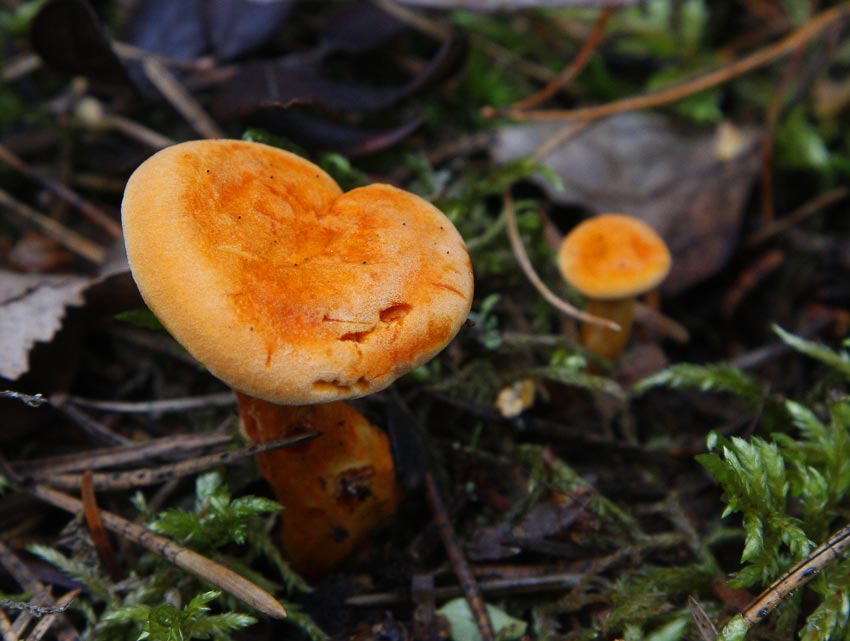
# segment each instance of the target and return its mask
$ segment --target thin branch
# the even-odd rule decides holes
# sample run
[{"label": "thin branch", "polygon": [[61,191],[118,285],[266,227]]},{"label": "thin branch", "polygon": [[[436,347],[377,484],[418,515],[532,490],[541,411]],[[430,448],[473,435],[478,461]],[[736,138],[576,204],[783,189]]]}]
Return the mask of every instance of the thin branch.
[{"label": "thin branch", "polygon": [[[501,595],[511,595],[550,591],[561,591],[574,587],[581,582],[581,573],[559,573],[539,576],[503,578],[478,581],[479,590],[484,594]],[[359,595],[350,597],[345,601],[346,605],[357,607],[382,607],[409,602],[410,596],[407,592],[393,591]],[[434,597],[441,602],[464,594],[461,586],[441,586],[433,589]]]},{"label": "thin branch", "polygon": [[104,248],[78,233],[64,226],[54,219],[40,212],[20,201],[4,190],[0,189],[0,206],[16,214],[28,222],[36,226],[49,237],[58,242],[73,253],[99,266],[105,261],[106,253]]},{"label": "thin branch", "polygon": [[753,233],[746,241],[746,246],[752,246],[760,244],[776,235],[784,232],[827,207],[848,197],[850,191],[847,187],[841,186],[828,191],[807,202],[786,216],[772,221],[762,226]]},{"label": "thin branch", "polygon": [[118,239],[122,238],[122,230],[121,225],[104,211],[63,184],[53,179],[36,172],[25,162],[0,143],[0,161],[37,183],[84,214],[91,222],[99,227],[113,238]]},{"label": "thin branch", "polygon": [[55,611],[42,617],[32,630],[26,641],[40,641],[53,625],[58,621],[60,616],[64,611],[80,593],[81,589],[75,589],[65,594],[56,601],[53,607]]},{"label": "thin branch", "polygon": [[217,139],[226,138],[226,134],[215,121],[211,118],[187,89],[183,87],[161,62],[153,58],[148,57],[143,60],[143,68],[147,77],[170,103],[203,138]]},{"label": "thin branch", "polygon": [[570,119],[587,121],[626,112],[656,107],[678,101],[686,97],[714,87],[766,65],[790,54],[804,44],[813,40],[829,27],[850,15],[850,4],[843,4],[823,12],[780,41],[713,71],[662,90],[592,107],[567,110],[510,110],[500,111],[487,107],[482,111],[486,117],[505,116],[519,120],[549,120]]},{"label": "thin branch", "polygon": [[[105,526],[112,531],[160,555],[170,562],[208,582],[213,584],[258,610],[274,618],[286,618],[286,612],[282,605],[269,593],[227,567],[178,544],[167,538],[108,511],[101,511],[101,517]],[[73,514],[79,514],[83,509],[82,502],[69,495],[40,484],[36,484],[26,488],[30,494],[58,508]]]},{"label": "thin branch", "polygon": [[611,6],[602,10],[589,36],[571,63],[552,81],[538,92],[519,101],[513,105],[512,109],[524,110],[536,107],[550,98],[569,83],[585,68],[604,37],[605,28],[615,12]]},{"label": "thin branch", "polygon": [[505,204],[504,208],[508,234],[513,251],[523,271],[530,282],[545,299],[556,308],[566,314],[578,320],[606,328],[613,331],[620,331],[620,326],[616,323],[606,319],[600,318],[579,310],[566,301],[560,298],[544,284],[534,269],[526,252],[519,232],[511,195],[505,192],[504,199]]},{"label": "thin branch", "polygon": [[[111,491],[132,489],[166,482],[174,479],[196,474],[225,465],[231,465],[266,451],[300,445],[317,437],[321,433],[313,432],[292,437],[274,440],[241,448],[237,450],[221,452],[194,458],[176,463],[157,467],[110,473],[92,473],[92,481],[94,489],[100,491]],[[79,487],[81,482],[81,474],[63,474],[54,476],[40,476],[39,480],[53,487],[64,489],[73,489]]]},{"label": "thin branch", "polygon": [[222,392],[213,394],[191,397],[135,402],[103,401],[73,396],[66,398],[68,402],[80,407],[118,413],[141,414],[155,414],[171,412],[181,412],[201,408],[234,406],[237,402],[232,392]]},{"label": "thin branch", "polygon": [[171,456],[204,448],[224,445],[232,439],[228,434],[205,434],[177,435],[155,439],[145,442],[134,442],[124,446],[87,450],[80,453],[12,462],[15,472],[39,480],[53,474],[111,467],[152,459],[159,456],[167,455]]},{"label": "thin branch", "polygon": [[452,567],[462,587],[471,612],[475,620],[483,641],[495,641],[495,633],[490,616],[475,578],[457,540],[455,532],[449,520],[444,504],[431,474],[426,472],[425,479],[425,486],[426,498],[431,508],[434,523],[450,559]]}]

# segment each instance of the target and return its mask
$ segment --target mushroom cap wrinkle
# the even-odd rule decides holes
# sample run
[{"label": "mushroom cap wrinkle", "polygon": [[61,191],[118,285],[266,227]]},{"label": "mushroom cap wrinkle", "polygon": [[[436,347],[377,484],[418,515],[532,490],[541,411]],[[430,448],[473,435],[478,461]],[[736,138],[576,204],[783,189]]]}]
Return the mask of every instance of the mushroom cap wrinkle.
[{"label": "mushroom cap wrinkle", "polygon": [[267,145],[232,140],[184,142],[156,153],[136,170],[127,184],[122,207],[125,242],[132,273],[148,305],[174,337],[215,375],[235,389],[278,404],[309,404],[356,397],[383,389],[400,376],[433,357],[454,337],[469,313],[473,287],[472,267],[466,246],[451,222],[429,202],[390,185],[376,184],[343,193],[331,177],[315,165],[291,153]]},{"label": "mushroom cap wrinkle", "polygon": [[564,279],[589,299],[612,300],[637,296],[658,286],[668,274],[671,266],[671,258],[668,248],[657,232],[640,219],[622,214],[602,214],[580,223],[564,239],[559,249],[558,264]]}]

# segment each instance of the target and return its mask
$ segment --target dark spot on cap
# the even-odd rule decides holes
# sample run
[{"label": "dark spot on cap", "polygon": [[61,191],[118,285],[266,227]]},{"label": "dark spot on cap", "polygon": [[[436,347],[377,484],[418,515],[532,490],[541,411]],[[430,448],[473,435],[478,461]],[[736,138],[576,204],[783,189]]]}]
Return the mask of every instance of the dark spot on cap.
[{"label": "dark spot on cap", "polygon": [[340,543],[344,542],[349,536],[348,530],[341,526],[337,526],[332,529],[330,536],[334,542]]}]

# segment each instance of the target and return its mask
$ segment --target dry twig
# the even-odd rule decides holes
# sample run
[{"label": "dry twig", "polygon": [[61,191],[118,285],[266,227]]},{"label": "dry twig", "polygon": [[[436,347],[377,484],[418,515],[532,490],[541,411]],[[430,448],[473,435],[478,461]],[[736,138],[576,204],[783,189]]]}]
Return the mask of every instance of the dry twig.
[{"label": "dry twig", "polygon": [[524,273],[534,287],[547,301],[559,310],[576,319],[615,331],[620,331],[620,326],[612,321],[594,316],[578,309],[559,297],[544,284],[532,266],[521,239],[517,223],[512,199],[509,193],[505,193],[504,198],[505,205],[504,210],[506,218],[508,234],[513,251]]},{"label": "dry twig", "polygon": [[17,473],[38,480],[60,473],[112,467],[146,460],[165,455],[171,456],[204,448],[224,445],[232,440],[229,434],[187,434],[170,436],[116,447],[93,449],[74,454],[49,457],[14,462],[14,468]]},{"label": "dry twig", "polygon": [[[282,605],[270,594],[252,582],[223,565],[205,557],[141,526],[108,511],[101,511],[101,517],[106,528],[160,555],[170,562],[202,579],[211,583],[260,611],[274,618],[286,618],[286,612]],[[26,488],[30,494],[58,508],[73,514],[79,514],[83,509],[82,503],[74,497],[41,484],[36,484]]]},{"label": "dry twig", "polygon": [[143,68],[147,77],[170,103],[202,137],[213,139],[227,138],[226,134],[219,126],[206,112],[193,96],[185,89],[163,64],[154,58],[148,57],[143,60]]},{"label": "dry twig", "polygon": [[464,555],[457,540],[455,532],[450,522],[437,487],[431,474],[426,472],[425,479],[425,487],[426,497],[431,508],[434,522],[451,562],[452,567],[460,583],[470,609],[477,625],[483,641],[495,641],[495,635],[494,628],[476,580],[471,571]]},{"label": "dry twig", "polygon": [[36,182],[46,189],[84,214],[91,222],[99,227],[113,238],[118,239],[122,237],[122,229],[120,224],[101,209],[61,183],[35,171],[26,163],[6,147],[0,144],[0,161],[30,179]]},{"label": "dry twig", "polygon": [[[169,465],[121,472],[92,474],[93,489],[100,491],[111,491],[132,489],[166,482],[173,479],[200,473],[224,465],[234,464],[263,452],[302,444],[319,436],[320,432],[304,433],[294,437],[273,440],[231,451],[227,451],[194,458]],[[72,489],[80,486],[82,476],[72,473],[52,476],[41,476],[40,480],[54,487],[65,489]]]},{"label": "dry twig", "polygon": [[118,413],[143,414],[155,414],[171,412],[181,412],[189,410],[202,408],[234,406],[237,402],[232,392],[220,393],[189,397],[136,402],[102,401],[73,396],[67,397],[67,402],[82,407]]},{"label": "dry twig", "polygon": [[601,42],[604,36],[605,27],[615,12],[613,8],[609,7],[602,10],[589,36],[573,60],[557,77],[538,92],[514,104],[511,108],[520,110],[529,109],[537,106],[549,99],[570,82],[584,69]]},{"label": "dry twig", "polygon": [[550,120],[571,119],[588,121],[630,111],[652,108],[678,101],[686,97],[714,87],[766,65],[786,56],[817,37],[825,30],[850,15],[850,4],[842,4],[823,12],[780,41],[715,70],[665,89],[592,107],[566,110],[510,110],[501,111],[488,107],[483,110],[485,117],[505,116],[519,120]]},{"label": "dry twig", "polygon": [[0,189],[0,206],[16,214],[28,222],[38,227],[47,236],[58,242],[73,253],[96,265],[101,265],[105,260],[106,252],[101,246],[78,233],[64,226],[54,219],[36,210],[25,203],[18,200],[5,190]]}]

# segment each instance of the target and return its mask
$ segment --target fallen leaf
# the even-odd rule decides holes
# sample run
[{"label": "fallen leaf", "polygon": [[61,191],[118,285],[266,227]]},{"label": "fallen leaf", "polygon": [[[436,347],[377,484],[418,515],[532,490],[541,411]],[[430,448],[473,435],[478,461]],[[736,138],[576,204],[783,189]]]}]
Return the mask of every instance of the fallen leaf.
[{"label": "fallen leaf", "polygon": [[[211,2],[204,0],[146,0],[136,4],[124,28],[124,41],[149,51],[175,59],[188,60],[210,53],[220,60],[232,60],[260,48],[275,37],[295,6],[297,0],[218,0]],[[166,30],[162,25],[170,25]]]},{"label": "fallen leaf", "polygon": [[0,376],[13,380],[28,372],[29,353],[36,343],[49,341],[60,328],[67,307],[83,305],[83,291],[94,281],[87,277],[68,275],[49,275],[21,274],[0,270]]},{"label": "fallen leaf", "polygon": [[372,86],[355,82],[345,82],[329,78],[323,69],[325,51],[321,50],[308,54],[291,55],[268,61],[255,61],[241,65],[235,75],[219,89],[213,100],[212,109],[217,118],[225,120],[238,116],[245,116],[258,109],[273,107],[283,109],[296,105],[310,105],[337,112],[364,112],[388,109],[403,100],[439,82],[459,67],[466,50],[466,41],[462,38],[453,38],[446,42],[424,69],[407,83],[401,86]]},{"label": "fallen leaf", "polygon": [[[122,30],[121,38],[128,43],[152,53],[156,53],[177,60],[190,60],[201,56],[208,51],[208,44],[200,17],[204,0],[181,0],[177,2],[170,0],[148,0],[135,3]],[[169,28],[162,27],[169,24]]]},{"label": "fallen leaf", "polygon": [[[682,126],[671,118],[655,113],[628,113],[609,118],[576,133],[542,157],[541,161],[562,179],[565,190],[559,191],[541,177],[540,184],[551,199],[559,203],[584,206],[597,213],[610,212],[627,213],[643,219],[660,233],[668,244],[674,259],[674,269],[661,288],[667,293],[679,292],[711,276],[724,266],[737,241],[745,202],[761,162],[760,154],[761,130],[755,127],[733,127],[727,123],[712,133]],[[505,127],[498,132],[492,151],[496,161],[503,162],[531,154],[563,132],[565,126],[580,127],[574,123],[547,122]]]}]

